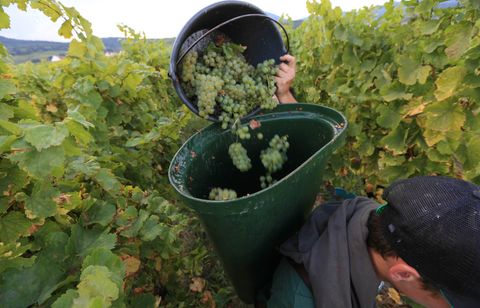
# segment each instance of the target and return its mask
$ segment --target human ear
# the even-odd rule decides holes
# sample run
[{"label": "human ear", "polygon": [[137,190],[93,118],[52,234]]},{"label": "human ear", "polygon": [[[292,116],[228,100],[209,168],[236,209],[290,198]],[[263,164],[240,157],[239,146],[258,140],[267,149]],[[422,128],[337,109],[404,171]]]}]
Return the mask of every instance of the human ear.
[{"label": "human ear", "polygon": [[420,276],[418,272],[412,267],[407,264],[403,263],[399,263],[390,267],[389,272],[390,279],[395,282],[408,282],[420,279]]}]

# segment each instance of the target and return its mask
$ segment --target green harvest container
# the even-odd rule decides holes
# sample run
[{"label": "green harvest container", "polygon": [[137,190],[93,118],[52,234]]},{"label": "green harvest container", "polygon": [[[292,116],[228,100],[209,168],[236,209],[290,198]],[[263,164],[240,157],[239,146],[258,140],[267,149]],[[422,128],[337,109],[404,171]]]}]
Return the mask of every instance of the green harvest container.
[{"label": "green harvest container", "polygon": [[[228,130],[222,130],[219,123],[214,123],[190,138],[175,155],[169,168],[169,180],[184,201],[198,215],[222,262],[225,270],[240,298],[246,303],[253,303],[257,293],[269,283],[279,259],[276,248],[299,228],[311,209],[322,182],[323,171],[328,158],[334,150],[340,146],[347,124],[345,117],[336,110],[318,105],[297,103],[279,105],[275,110],[256,115],[247,120],[254,119],[260,121],[261,127],[254,130],[251,139],[246,142],[242,142],[252,160],[252,169],[244,173],[239,172],[232,163],[228,153],[228,146],[235,141],[234,135]],[[260,151],[268,146],[268,141],[276,134],[289,136],[288,160],[281,171],[273,177],[282,179],[270,187],[259,191],[260,185],[259,177],[266,172],[259,159]],[[241,198],[230,201],[208,201],[209,190],[214,187],[234,189]],[[265,136],[261,141],[256,138],[256,132],[260,132]]]}]

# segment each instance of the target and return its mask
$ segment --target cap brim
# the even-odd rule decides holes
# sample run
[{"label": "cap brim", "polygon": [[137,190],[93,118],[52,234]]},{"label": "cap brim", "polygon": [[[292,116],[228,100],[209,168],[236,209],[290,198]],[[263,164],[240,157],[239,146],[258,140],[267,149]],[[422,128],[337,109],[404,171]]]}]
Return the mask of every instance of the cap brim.
[{"label": "cap brim", "polygon": [[442,290],[442,291],[445,296],[450,303],[454,308],[479,308],[480,306],[480,299],[478,298],[474,299],[476,298],[467,297],[453,293],[447,290],[443,289]]}]

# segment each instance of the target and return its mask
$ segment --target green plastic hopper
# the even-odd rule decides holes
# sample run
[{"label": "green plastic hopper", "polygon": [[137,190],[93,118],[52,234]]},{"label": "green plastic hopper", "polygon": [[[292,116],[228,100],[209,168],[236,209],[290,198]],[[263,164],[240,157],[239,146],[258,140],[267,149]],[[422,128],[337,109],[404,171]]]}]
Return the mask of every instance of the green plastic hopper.
[{"label": "green plastic hopper", "polygon": [[[247,303],[253,303],[257,294],[269,283],[279,259],[277,247],[298,229],[311,209],[322,182],[323,171],[327,160],[333,151],[339,147],[344,137],[347,121],[341,113],[331,108],[311,104],[298,103],[279,105],[275,110],[256,115],[246,120],[256,119],[262,126],[252,131],[252,139],[242,142],[252,160],[252,169],[244,173],[239,172],[232,163],[228,153],[228,146],[235,141],[235,136],[228,130],[223,130],[218,123],[214,123],[191,137],[180,149],[172,160],[169,170],[169,180],[185,203],[198,215],[222,262],[225,270],[240,298]],[[279,181],[267,189],[261,190],[259,177],[266,172],[259,159],[260,151],[268,146],[268,142],[275,134],[289,136],[288,160],[283,169],[274,175]],[[233,188],[241,198],[230,201],[208,201],[208,195],[212,187]],[[259,131],[264,137],[261,141],[255,137]]]}]

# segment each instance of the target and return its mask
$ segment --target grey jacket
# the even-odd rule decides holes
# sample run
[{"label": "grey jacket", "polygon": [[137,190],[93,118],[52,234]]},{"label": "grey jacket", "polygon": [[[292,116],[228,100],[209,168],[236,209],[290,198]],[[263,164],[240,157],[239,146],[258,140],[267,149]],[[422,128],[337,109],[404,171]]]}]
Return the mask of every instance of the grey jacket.
[{"label": "grey jacket", "polygon": [[308,272],[316,307],[320,308],[343,307],[341,308],[375,307],[375,299],[380,282],[376,275],[367,249],[366,242],[368,231],[366,224],[370,212],[377,208],[378,204],[368,198],[359,197],[341,202],[325,204],[314,210],[310,217],[297,234],[285,242],[280,248],[281,253],[299,263],[303,264]]}]

